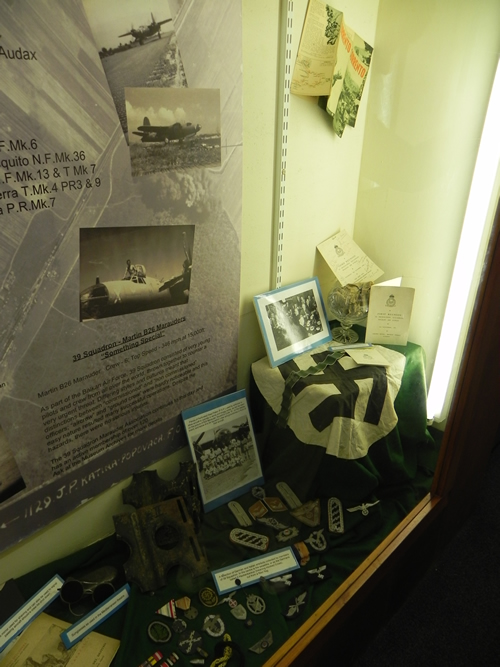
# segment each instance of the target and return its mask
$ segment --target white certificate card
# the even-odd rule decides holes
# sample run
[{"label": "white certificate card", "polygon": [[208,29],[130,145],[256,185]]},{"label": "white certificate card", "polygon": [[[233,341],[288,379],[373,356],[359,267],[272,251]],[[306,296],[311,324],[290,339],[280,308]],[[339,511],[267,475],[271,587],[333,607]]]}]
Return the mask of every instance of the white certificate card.
[{"label": "white certificate card", "polygon": [[371,289],[365,341],[375,344],[407,345],[415,289],[407,287],[380,286],[373,285]]},{"label": "white certificate card", "polygon": [[374,281],[384,273],[361,249],[347,233],[343,228],[331,237],[317,246],[318,250],[339,282],[343,286],[349,283],[358,283]]}]

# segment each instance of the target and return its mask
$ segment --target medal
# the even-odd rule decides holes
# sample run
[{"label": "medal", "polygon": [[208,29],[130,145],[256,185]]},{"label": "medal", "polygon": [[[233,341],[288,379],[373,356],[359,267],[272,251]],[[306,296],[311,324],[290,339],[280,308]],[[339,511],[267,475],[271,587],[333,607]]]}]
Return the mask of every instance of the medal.
[{"label": "medal", "polygon": [[324,535],[324,528],[313,532],[308,538],[303,541],[310,545],[314,550],[319,551],[323,551],[327,548],[327,544],[326,539]]},{"label": "medal", "polygon": [[202,604],[207,607],[213,607],[217,605],[218,601],[218,597],[216,593],[212,589],[208,587],[203,587],[199,592],[199,598]]},{"label": "medal", "polygon": [[247,607],[253,614],[258,615],[262,614],[265,611],[266,607],[265,601],[261,597],[254,594],[247,595],[246,604]]},{"label": "medal", "polygon": [[222,636],[225,630],[225,626],[222,620],[218,614],[212,614],[207,616],[204,620],[202,628],[205,631],[212,637],[217,637]]}]

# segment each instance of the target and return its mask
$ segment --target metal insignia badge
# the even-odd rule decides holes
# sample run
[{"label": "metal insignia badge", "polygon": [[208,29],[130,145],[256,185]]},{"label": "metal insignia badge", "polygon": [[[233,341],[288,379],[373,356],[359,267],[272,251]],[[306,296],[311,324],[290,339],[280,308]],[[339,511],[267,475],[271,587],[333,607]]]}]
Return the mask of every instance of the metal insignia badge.
[{"label": "metal insignia badge", "polygon": [[270,646],[271,646],[273,642],[273,638],[272,631],[268,631],[264,637],[255,644],[248,649],[255,653],[260,654]]},{"label": "metal insignia badge", "polygon": [[184,616],[189,620],[194,620],[198,615],[198,609],[191,605],[189,609],[184,612]]},{"label": "metal insignia badge", "polygon": [[208,634],[213,637],[218,637],[223,635],[225,630],[225,625],[221,618],[218,614],[212,614],[207,616],[204,620],[202,628]]},{"label": "metal insignia badge", "polygon": [[238,604],[230,610],[232,615],[239,620],[243,620],[242,621],[246,620],[247,616],[247,612],[245,608],[242,604]]},{"label": "metal insignia badge", "polygon": [[233,529],[230,533],[229,538],[232,543],[241,545],[261,551],[266,551],[269,545],[269,538],[264,535],[255,533],[241,529]]},{"label": "metal insignia badge", "polygon": [[290,509],[295,509],[299,508],[302,504],[299,499],[286,482],[278,482],[275,487],[282,496]]},{"label": "metal insignia badge", "polygon": [[265,491],[262,487],[256,486],[251,488],[251,492],[253,496],[262,500],[266,495]]},{"label": "metal insignia badge", "polygon": [[327,548],[327,544],[326,539],[324,535],[324,529],[320,529],[320,530],[312,532],[308,538],[303,541],[310,545],[314,550],[319,551],[323,551]]},{"label": "metal insignia badge", "polygon": [[178,634],[180,634],[186,630],[187,626],[186,622],[183,619],[177,618],[174,622],[172,626],[173,631],[177,633]]},{"label": "metal insignia badge", "polygon": [[218,603],[218,597],[214,590],[208,587],[203,587],[199,592],[199,597],[200,601],[204,606],[209,607],[215,607]]},{"label": "metal insignia badge", "polygon": [[286,528],[276,535],[276,539],[281,542],[284,542],[289,540],[295,537],[299,534],[299,529],[294,526],[292,527]]},{"label": "metal insignia badge", "polygon": [[277,521],[275,518],[271,517],[261,517],[257,519],[258,522],[268,526],[274,529],[275,530],[280,531],[284,530],[289,527]]},{"label": "metal insignia badge", "polygon": [[266,607],[265,601],[261,597],[254,594],[247,595],[246,603],[247,607],[253,614],[258,615],[262,614],[265,611]]},{"label": "metal insignia badge", "polygon": [[378,500],[372,503],[363,503],[360,505],[351,508],[347,508],[347,511],[350,512],[361,511],[361,512],[363,516],[367,516],[369,513],[368,508],[369,508],[381,502]]},{"label": "metal insignia badge", "polygon": [[307,576],[308,580],[311,584],[314,584],[322,582],[328,579],[332,576],[332,572],[325,564],[316,568],[306,571]]},{"label": "metal insignia badge", "polygon": [[335,533],[341,534],[344,533],[344,521],[341,501],[335,497],[331,497],[328,501],[328,523],[329,531]]},{"label": "metal insignia badge", "polygon": [[235,501],[228,502],[228,506],[233,515],[234,515],[240,526],[247,527],[252,525],[252,521],[243,508],[239,503]]}]

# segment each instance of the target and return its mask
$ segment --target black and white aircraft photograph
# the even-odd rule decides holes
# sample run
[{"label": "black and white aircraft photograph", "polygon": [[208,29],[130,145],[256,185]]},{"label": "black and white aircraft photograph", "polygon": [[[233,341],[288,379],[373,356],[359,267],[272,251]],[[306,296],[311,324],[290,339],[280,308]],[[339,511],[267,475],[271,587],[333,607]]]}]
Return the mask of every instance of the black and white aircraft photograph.
[{"label": "black and white aircraft photograph", "polygon": [[125,87],[184,87],[188,86],[173,24],[177,9],[178,1],[172,0],[172,8],[168,0],[105,0],[83,0],[87,17],[122,127],[127,141],[129,132],[125,107]]},{"label": "black and white aircraft photograph", "polygon": [[132,176],[140,176],[175,169],[182,169],[194,167],[221,166],[220,91],[215,89],[171,88],[127,88],[125,92],[129,135],[129,142]]},{"label": "black and white aircraft photograph", "polygon": [[194,235],[194,225],[172,225],[167,226],[95,228],[81,228],[80,233],[80,321],[92,320],[133,313],[154,309],[188,304],[190,289]]}]

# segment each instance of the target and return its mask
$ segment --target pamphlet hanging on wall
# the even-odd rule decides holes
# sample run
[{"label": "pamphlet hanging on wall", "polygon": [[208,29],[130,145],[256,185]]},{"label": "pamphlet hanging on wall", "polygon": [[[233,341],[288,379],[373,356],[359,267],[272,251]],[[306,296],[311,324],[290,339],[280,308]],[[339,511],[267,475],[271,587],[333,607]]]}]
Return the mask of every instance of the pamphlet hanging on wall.
[{"label": "pamphlet hanging on wall", "polygon": [[196,465],[200,493],[205,511],[209,511],[243,494],[264,481],[253,428],[248,407],[245,390],[236,392],[184,410],[182,416],[192,455]]},{"label": "pamphlet hanging on wall", "polygon": [[[21,0],[0,4],[0,75],[2,82],[2,118],[0,133],[0,522],[0,552],[128,476],[187,445],[180,414],[183,409],[235,389],[239,307],[242,140],[241,1],[227,2],[220,8],[199,0],[187,3],[152,0],[146,7],[142,1]],[[220,153],[220,135],[231,149]]]},{"label": "pamphlet hanging on wall", "polygon": [[354,127],[361,98],[371,61],[373,48],[344,22],[344,13],[319,0],[309,0],[291,84],[291,92],[298,95],[320,96],[320,104],[333,118],[334,132],[341,138],[346,125]]},{"label": "pamphlet hanging on wall", "polygon": [[273,368],[304,352],[331,340],[331,332],[319,286],[318,278],[314,277],[297,283],[255,296],[254,302],[260,327],[264,340],[270,364]]}]

